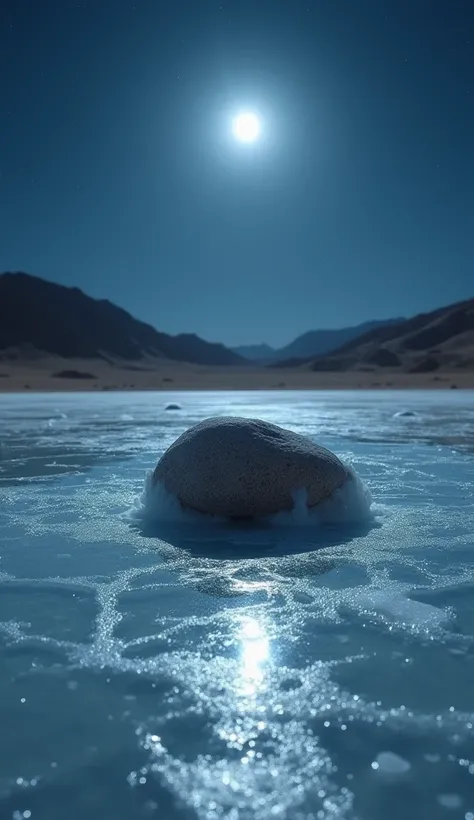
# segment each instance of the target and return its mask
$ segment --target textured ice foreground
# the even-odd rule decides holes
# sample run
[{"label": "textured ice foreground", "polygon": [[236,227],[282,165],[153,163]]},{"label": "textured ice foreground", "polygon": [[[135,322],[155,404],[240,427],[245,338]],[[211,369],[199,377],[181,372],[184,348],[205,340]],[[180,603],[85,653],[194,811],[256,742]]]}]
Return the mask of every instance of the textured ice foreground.
[{"label": "textured ice foreground", "polygon": [[[444,393],[121,394],[1,397],[0,410],[0,818],[62,820],[147,818],[212,820],[357,818],[364,819],[474,818],[474,710],[473,479],[474,404],[470,393]],[[250,528],[163,516],[163,501],[147,494],[144,480],[162,452],[187,426],[216,413],[261,417],[310,436],[351,464],[364,483],[351,503],[315,521],[298,514]],[[180,402],[179,414],[164,410],[171,402]]]}]

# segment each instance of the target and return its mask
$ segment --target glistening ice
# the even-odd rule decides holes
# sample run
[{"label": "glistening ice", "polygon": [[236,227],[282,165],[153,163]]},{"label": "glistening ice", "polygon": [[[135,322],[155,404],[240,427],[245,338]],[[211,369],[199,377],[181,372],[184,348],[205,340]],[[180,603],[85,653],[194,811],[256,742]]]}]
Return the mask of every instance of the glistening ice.
[{"label": "glistening ice", "polygon": [[[467,817],[474,812],[474,759],[472,689],[474,655],[473,550],[474,411],[470,394],[459,390],[445,393],[190,393],[3,396],[1,418],[0,706],[1,716],[0,816],[83,820],[84,816],[218,820],[319,818],[417,820],[421,817]],[[246,527],[163,515],[162,500],[143,494],[147,474],[167,447],[191,424],[216,414],[260,417],[309,436],[339,455],[356,473],[354,499],[338,499],[323,521],[299,507],[285,518]],[[164,411],[168,403],[180,403],[180,413]],[[343,506],[353,511],[345,523],[341,518]]]}]

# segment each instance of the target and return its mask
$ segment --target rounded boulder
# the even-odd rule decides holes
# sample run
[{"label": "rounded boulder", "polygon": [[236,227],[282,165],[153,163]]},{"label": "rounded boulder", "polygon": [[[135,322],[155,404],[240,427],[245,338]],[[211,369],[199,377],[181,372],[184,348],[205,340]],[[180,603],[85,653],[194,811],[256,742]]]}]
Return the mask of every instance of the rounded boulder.
[{"label": "rounded boulder", "polygon": [[264,421],[232,417],[210,418],[189,429],[173,443],[158,462],[153,475],[153,483],[161,483],[167,491],[177,497],[184,507],[203,513],[231,518],[257,518],[292,509],[296,491],[306,490],[308,507],[316,506],[344,484],[350,475],[344,464],[331,452],[303,436]]}]

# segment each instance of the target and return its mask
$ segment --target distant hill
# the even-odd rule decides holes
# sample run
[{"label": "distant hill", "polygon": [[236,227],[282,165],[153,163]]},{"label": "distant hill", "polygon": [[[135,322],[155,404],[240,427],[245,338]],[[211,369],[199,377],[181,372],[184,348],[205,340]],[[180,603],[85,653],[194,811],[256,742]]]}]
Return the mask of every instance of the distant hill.
[{"label": "distant hill", "polygon": [[148,357],[158,357],[205,365],[245,365],[244,359],[223,345],[206,342],[194,334],[167,335],[134,318],[126,311],[106,300],[96,300],[86,295],[79,289],[62,286],[25,273],[7,273],[0,274],[0,350],[17,349],[23,356],[32,358],[42,354],[49,354],[65,358],[138,360]]},{"label": "distant hill", "polygon": [[361,336],[372,330],[396,324],[405,320],[398,318],[393,320],[369,321],[358,325],[340,329],[320,330],[314,330],[305,333],[286,346],[275,351],[274,359],[279,361],[308,359],[328,353]]},{"label": "distant hill", "polygon": [[247,360],[264,364],[273,364],[277,366],[293,366],[304,362],[337,349],[353,339],[363,335],[374,328],[383,327],[405,321],[401,317],[392,320],[370,321],[358,325],[340,329],[316,330],[306,332],[284,347],[275,349],[266,344],[241,346],[232,349]]},{"label": "distant hill", "polygon": [[320,371],[377,370],[381,369],[415,373],[427,373],[439,370],[474,369],[474,298],[432,311],[401,322],[395,325],[375,328],[362,336],[343,345],[328,355],[315,358],[309,365],[310,369]]},{"label": "distant hill", "polygon": [[274,360],[277,354],[277,350],[264,343],[263,344],[251,345],[244,345],[232,348],[233,351],[238,355],[250,361],[264,363]]}]

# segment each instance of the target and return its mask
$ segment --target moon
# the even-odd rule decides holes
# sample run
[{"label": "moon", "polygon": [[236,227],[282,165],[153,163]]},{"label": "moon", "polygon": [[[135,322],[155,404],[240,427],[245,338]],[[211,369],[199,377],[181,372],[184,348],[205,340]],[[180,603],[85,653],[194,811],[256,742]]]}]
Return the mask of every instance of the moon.
[{"label": "moon", "polygon": [[259,118],[255,113],[249,111],[238,113],[238,115],[234,118],[232,125],[234,135],[237,140],[241,142],[250,143],[254,142],[259,138],[261,130],[261,124]]}]

